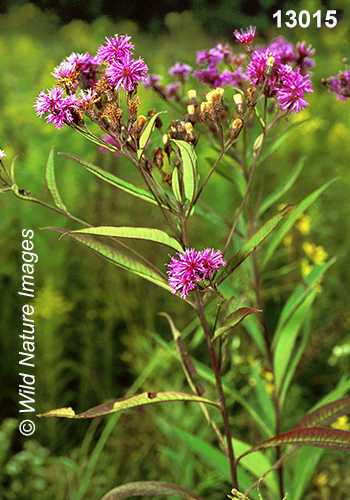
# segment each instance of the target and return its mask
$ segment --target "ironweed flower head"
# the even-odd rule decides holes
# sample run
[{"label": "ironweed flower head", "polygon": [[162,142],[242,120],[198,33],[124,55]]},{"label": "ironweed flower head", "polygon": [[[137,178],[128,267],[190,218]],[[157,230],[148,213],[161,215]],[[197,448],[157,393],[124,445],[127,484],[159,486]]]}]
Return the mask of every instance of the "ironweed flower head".
[{"label": "ironweed flower head", "polygon": [[292,113],[297,113],[304,109],[309,104],[304,98],[305,92],[309,93],[313,92],[310,81],[308,76],[302,76],[300,73],[300,68],[298,68],[296,72],[289,73],[284,80],[283,85],[277,89],[276,98],[282,110],[291,112]]},{"label": "ironweed flower head", "polygon": [[176,62],[175,66],[174,66],[169,69],[169,73],[172,77],[176,75],[180,76],[181,80],[187,80],[189,76],[192,69],[189,65],[185,64],[181,64],[178,62]]},{"label": "ironweed flower head", "polygon": [[350,97],[350,70],[342,72],[337,73],[339,74],[335,77],[331,77],[327,79],[323,79],[322,81],[327,87],[330,93],[333,93],[337,95],[337,99],[343,101]]},{"label": "ironweed flower head", "polygon": [[0,149],[0,162],[6,155],[4,151]]},{"label": "ironweed flower head", "polygon": [[47,91],[47,93],[43,90],[39,95],[34,106],[37,114],[41,119],[45,113],[49,113],[46,118],[47,122],[51,122],[58,130],[65,124],[73,122],[73,116],[72,112],[79,110],[78,101],[75,95],[64,96],[64,90],[59,87],[53,87],[52,89]]},{"label": "ironweed flower head", "polygon": [[218,270],[221,265],[225,266],[226,264],[222,257],[221,251],[215,251],[212,249],[208,248],[203,251],[199,252],[194,249],[187,249],[182,253],[178,252],[178,257],[172,257],[167,271],[169,284],[171,286],[173,295],[180,292],[180,296],[184,298],[188,295],[189,291],[194,290],[199,282],[212,277],[213,273]]},{"label": "ironweed flower head", "polygon": [[121,58],[113,60],[107,68],[105,73],[109,84],[116,90],[123,88],[123,90],[131,92],[135,90],[140,81],[145,81],[148,68],[144,61],[140,56],[137,60],[130,58],[130,53]]},{"label": "ironweed flower head", "polygon": [[117,33],[114,37],[110,38],[106,38],[105,46],[101,44],[97,52],[97,58],[100,64],[104,63],[109,64],[116,59],[120,59],[132,54],[134,48],[134,44],[130,43],[131,36],[126,35],[124,36],[118,36]]},{"label": "ironweed flower head", "polygon": [[233,32],[236,38],[236,41],[244,45],[245,46],[250,46],[255,36],[256,27],[254,27],[250,26],[245,32],[242,28],[240,34],[237,29]]}]

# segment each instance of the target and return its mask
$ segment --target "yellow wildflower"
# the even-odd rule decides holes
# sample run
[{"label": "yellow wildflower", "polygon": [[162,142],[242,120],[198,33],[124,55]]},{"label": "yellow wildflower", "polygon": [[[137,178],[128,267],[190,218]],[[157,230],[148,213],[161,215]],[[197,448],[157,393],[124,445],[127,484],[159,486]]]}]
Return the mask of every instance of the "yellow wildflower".
[{"label": "yellow wildflower", "polygon": [[336,421],[332,426],[333,428],[338,429],[350,431],[350,424],[348,420],[348,416],[346,415],[339,417]]},{"label": "yellow wildflower", "polygon": [[301,234],[306,235],[308,235],[310,230],[310,227],[311,217],[307,215],[302,213],[303,214],[300,214],[295,224],[295,227],[299,230]]},{"label": "yellow wildflower", "polygon": [[305,242],[304,244],[303,242],[303,249],[309,258],[316,264],[324,264],[328,256],[328,254],[323,247],[324,246],[317,246],[314,244],[309,242]]}]

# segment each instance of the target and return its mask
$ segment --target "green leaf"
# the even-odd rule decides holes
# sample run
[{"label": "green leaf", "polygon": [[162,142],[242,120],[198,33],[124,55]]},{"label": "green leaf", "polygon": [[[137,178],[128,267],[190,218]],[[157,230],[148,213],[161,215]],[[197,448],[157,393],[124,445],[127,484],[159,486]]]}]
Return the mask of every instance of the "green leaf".
[{"label": "green leaf", "polygon": [[62,211],[67,212],[67,209],[61,198],[60,194],[58,190],[55,178],[54,165],[54,145],[49,154],[46,166],[45,174],[46,184],[56,206]]},{"label": "green leaf", "polygon": [[[157,205],[157,203],[155,199],[151,193],[143,189],[135,187],[134,185],[123,180],[119,178],[99,167],[92,164],[84,159],[72,154],[60,152],[59,155],[69,158],[75,161],[80,164],[89,171],[98,177],[117,188],[122,190],[132,195],[150,203]],[[163,208],[168,209],[168,207],[162,204]]]},{"label": "green leaf", "polygon": [[183,250],[182,246],[173,238],[163,231],[157,229],[147,228],[101,226],[100,226],[99,227],[70,231],[70,234],[74,233],[95,235],[104,236],[108,236],[118,238],[123,238],[142,239],[151,241],[165,245],[177,251],[182,252]]},{"label": "green leaf", "polygon": [[36,201],[36,199],[23,193],[21,188],[21,191],[16,184],[13,184],[11,187],[12,190],[15,195],[16,196],[21,199],[27,201]]},{"label": "green leaf", "polygon": [[67,231],[61,228],[53,227],[44,228],[49,229],[61,234],[67,234],[68,237],[86,247],[92,250],[107,260],[120,267],[146,279],[159,286],[171,292],[172,288],[168,284],[166,280],[162,275],[141,262],[126,255],[120,252],[113,247],[94,239],[84,235],[75,235],[67,233]]},{"label": "green leaf", "polygon": [[258,216],[261,217],[266,210],[272,205],[276,202],[291,188],[301,172],[303,168],[305,162],[306,156],[303,156],[297,163],[293,170],[280,186],[264,200],[259,209]]},{"label": "green leaf", "polygon": [[140,158],[145,147],[153,131],[155,126],[155,122],[159,115],[166,112],[162,111],[164,112],[159,112],[154,115],[153,116],[148,122],[139,140],[139,144],[138,157]]},{"label": "green leaf", "polygon": [[160,495],[172,495],[190,500],[203,500],[198,495],[187,489],[173,484],[159,481],[141,481],[137,482],[133,482],[122,485],[111,490],[102,497],[101,500],[117,500],[133,496]]},{"label": "green leaf", "polygon": [[280,211],[271,218],[260,228],[248,242],[244,244],[238,252],[228,261],[227,265],[220,275],[220,279],[218,281],[219,284],[231,274],[253,251],[259,246],[291,209],[293,205],[290,204],[286,206]]},{"label": "green leaf", "polygon": [[262,265],[264,266],[266,264],[273,254],[278,245],[280,244],[284,237],[294,224],[301,213],[303,213],[329,186],[337,180],[337,178],[333,178],[322,186],[322,187],[316,190],[304,200],[297,205],[289,216],[275,233],[269,245],[264,254],[264,257]]},{"label": "green leaf", "polygon": [[315,287],[320,279],[334,262],[337,260],[333,257],[330,261],[322,265],[315,265],[309,275],[304,278],[303,284],[298,285],[290,297],[289,297],[280,314],[274,337],[271,347],[275,348],[285,324],[298,306]]},{"label": "green leaf", "polygon": [[293,426],[292,430],[309,427],[321,426],[326,426],[330,425],[336,421],[339,417],[350,414],[350,396],[349,396],[327,404],[319,408],[308,414],[301,419]]},{"label": "green leaf", "polygon": [[243,307],[230,314],[225,320],[220,328],[216,329],[212,339],[212,343],[220,336],[238,324],[247,316],[254,313],[261,312],[263,311],[259,309],[254,309],[247,307]]},{"label": "green leaf", "polygon": [[180,150],[182,161],[182,172],[184,189],[184,193],[185,199],[189,200],[190,204],[189,207],[189,211],[192,206],[193,201],[198,189],[199,178],[197,166],[197,158],[195,153],[192,147],[187,143],[185,141],[172,139],[172,142],[176,144]]},{"label": "green leaf", "polygon": [[188,401],[209,404],[218,408],[220,408],[217,404],[205,398],[198,396],[175,391],[167,391],[163,392],[145,392],[141,394],[122,398],[117,400],[99,405],[84,412],[76,415],[72,408],[63,408],[52,410],[43,414],[38,415],[38,417],[58,417],[80,419],[89,419],[108,415],[128,409],[151,404],[178,401]]},{"label": "green leaf", "polygon": [[182,204],[183,203],[180,185],[179,176],[179,170],[176,166],[172,173],[172,181],[171,186],[172,184],[172,190],[176,200],[180,203]]},{"label": "green leaf", "polygon": [[251,453],[273,447],[287,445],[294,445],[313,446],[319,448],[336,450],[341,451],[350,451],[350,432],[337,429],[332,429],[325,427],[313,427],[309,428],[303,428],[289,431],[254,446],[249,450],[238,457],[237,461],[240,461],[244,457]]},{"label": "green leaf", "polygon": [[314,289],[310,294],[299,306],[290,318],[282,330],[277,344],[275,349],[274,358],[275,382],[276,391],[279,392],[293,352],[296,344],[296,340],[303,322],[313,302],[317,292]]}]

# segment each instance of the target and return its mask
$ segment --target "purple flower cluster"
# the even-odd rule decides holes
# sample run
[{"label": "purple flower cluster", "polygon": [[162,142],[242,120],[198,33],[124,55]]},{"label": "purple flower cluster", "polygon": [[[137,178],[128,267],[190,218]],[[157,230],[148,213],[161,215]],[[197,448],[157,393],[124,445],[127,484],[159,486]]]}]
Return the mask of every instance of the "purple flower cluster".
[{"label": "purple flower cluster", "polygon": [[[269,97],[275,97],[282,110],[294,113],[298,113],[308,105],[304,94],[313,92],[310,77],[307,70],[313,66],[313,61],[307,58],[315,52],[311,47],[306,47],[305,42],[297,45],[297,51],[295,52],[293,45],[287,42],[282,36],[275,40],[265,49],[259,49],[252,52],[251,56],[251,60],[247,66],[246,71],[252,85],[263,84],[267,78],[264,93]],[[272,67],[267,66],[273,61]]]},{"label": "purple flower cluster", "polygon": [[[132,52],[134,47],[130,42],[131,37],[127,35],[123,36],[114,35],[114,37],[106,38],[106,42],[98,48],[97,55],[92,57],[87,51],[83,54],[73,53],[59,64],[52,73],[56,83],[52,89],[40,92],[34,106],[38,117],[42,117],[47,114],[46,119],[58,129],[65,125],[74,122],[80,124],[85,111],[92,112],[94,104],[101,100],[100,96],[101,92],[122,89],[130,93],[134,93],[139,82],[146,80],[147,67],[142,58],[132,59]],[[100,75],[106,76],[98,94],[96,90],[100,82],[99,79]],[[103,64],[107,66],[105,72],[97,69]],[[79,86],[82,91],[78,92]]]},{"label": "purple flower cluster", "polygon": [[172,291],[173,295],[180,291],[180,296],[184,299],[190,291],[196,288],[198,282],[203,281],[212,277],[214,272],[218,270],[220,266],[225,266],[227,262],[223,260],[221,251],[215,251],[210,248],[208,248],[200,252],[193,249],[187,249],[182,253],[178,253],[178,257],[172,257],[167,271],[169,284],[173,290]]},{"label": "purple flower cluster", "polygon": [[[244,57],[238,58],[234,56],[229,46],[218,44],[217,46],[207,51],[206,50],[197,52],[196,62],[200,65],[207,65],[207,67],[202,69],[198,69],[193,72],[193,76],[198,80],[196,81],[209,85],[213,88],[222,87],[222,88],[228,85],[243,89],[243,81],[249,79],[243,72],[241,64],[244,60]],[[223,63],[230,66],[235,71],[232,71],[226,68],[223,71],[220,66]]]},{"label": "purple flower cluster", "polygon": [[343,101],[350,97],[350,72],[348,69],[347,71],[341,72],[336,76],[338,77],[333,77],[329,78],[326,82],[329,92],[337,94],[337,99]]},{"label": "purple flower cluster", "polygon": [[65,96],[64,88],[59,87],[54,87],[46,92],[44,90],[40,92],[38,97],[34,106],[37,114],[40,118],[46,113],[48,113],[46,118],[48,124],[50,122],[59,130],[64,124],[73,122],[73,116],[72,112],[79,110],[78,99],[74,94]]}]

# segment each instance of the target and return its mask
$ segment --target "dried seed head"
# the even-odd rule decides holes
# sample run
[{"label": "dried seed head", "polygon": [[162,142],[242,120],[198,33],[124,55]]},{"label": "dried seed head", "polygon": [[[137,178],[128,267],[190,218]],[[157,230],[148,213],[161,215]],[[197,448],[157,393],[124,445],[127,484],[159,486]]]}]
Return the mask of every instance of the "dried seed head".
[{"label": "dried seed head", "polygon": [[162,139],[163,139],[164,150],[167,155],[169,155],[172,151],[173,149],[170,142],[170,137],[168,133],[164,134]]},{"label": "dried seed head", "polygon": [[256,86],[252,86],[247,89],[247,105],[249,108],[253,108],[255,105],[254,97],[256,88],[254,87]]},{"label": "dried seed head", "polygon": [[181,120],[177,120],[175,123],[175,125],[177,132],[181,134],[185,134],[186,132],[185,126],[185,122]]},{"label": "dried seed head", "polygon": [[208,102],[201,102],[200,106],[199,119],[200,121],[204,123],[208,118],[209,104]]},{"label": "dried seed head", "polygon": [[194,143],[196,139],[196,137],[194,131],[193,126],[191,122],[187,122],[186,124],[185,122],[186,137],[186,141],[190,143]]},{"label": "dried seed head", "polygon": [[133,99],[130,99],[128,102],[128,120],[129,124],[131,124],[135,122],[137,118],[137,111],[140,104],[140,98],[141,97],[137,96]]},{"label": "dried seed head", "polygon": [[160,172],[161,171],[164,164],[163,157],[163,149],[160,147],[156,147],[154,150],[154,157],[153,162]]}]

